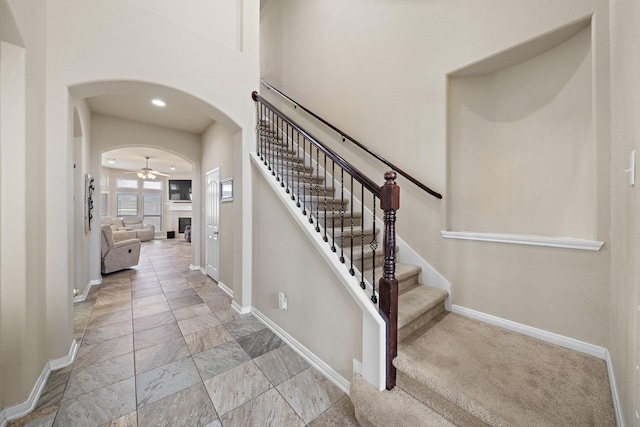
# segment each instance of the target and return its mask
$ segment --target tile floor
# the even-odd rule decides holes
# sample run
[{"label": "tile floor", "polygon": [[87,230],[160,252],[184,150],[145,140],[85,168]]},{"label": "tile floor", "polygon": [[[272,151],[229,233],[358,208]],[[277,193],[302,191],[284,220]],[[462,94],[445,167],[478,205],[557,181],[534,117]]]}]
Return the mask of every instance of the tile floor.
[{"label": "tile floor", "polygon": [[8,427],[25,426],[118,426],[223,426],[358,426],[350,399],[304,360],[252,315],[240,315],[230,307],[231,299],[212,279],[188,268],[190,260],[190,244],[178,239],[143,242],[139,266],[105,276],[101,285],[92,288],[86,301],[75,304],[74,334],[80,343],[75,362],[69,367],[52,372],[35,410],[26,417],[8,423]]}]

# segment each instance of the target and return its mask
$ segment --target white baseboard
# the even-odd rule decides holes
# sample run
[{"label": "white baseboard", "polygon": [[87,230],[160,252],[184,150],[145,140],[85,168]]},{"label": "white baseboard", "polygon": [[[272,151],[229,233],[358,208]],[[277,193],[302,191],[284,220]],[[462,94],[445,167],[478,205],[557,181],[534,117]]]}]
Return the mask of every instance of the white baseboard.
[{"label": "white baseboard", "polygon": [[606,359],[607,349],[602,347],[587,343],[571,338],[501,318],[456,305],[452,305],[452,312],[467,317],[527,336],[534,338],[585,354],[604,360]]},{"label": "white baseboard", "polygon": [[219,287],[226,293],[231,297],[233,298],[234,294],[233,290],[231,289],[222,282],[220,281],[218,281],[218,287]]},{"label": "white baseboard", "polygon": [[4,427],[8,421],[14,420],[22,417],[32,412],[36,405],[52,371],[60,369],[68,366],[74,361],[79,345],[78,340],[73,340],[68,354],[61,358],[48,361],[45,365],[40,375],[37,379],[28,398],[25,402],[9,407],[3,409],[0,413],[0,427]]},{"label": "white baseboard", "polygon": [[240,314],[247,314],[251,312],[251,307],[243,307],[239,305],[236,301],[232,301],[231,306],[234,309]]},{"label": "white baseboard", "polygon": [[75,297],[74,298],[74,303],[79,302],[85,301],[88,295],[89,291],[92,286],[100,285],[102,282],[102,276],[98,279],[89,281],[84,290],[82,294]]},{"label": "white baseboard", "polygon": [[289,346],[312,365],[316,369],[344,392],[348,394],[350,387],[350,382],[343,377],[337,372],[303,345],[267,317],[254,307],[251,310],[252,314],[264,323]]},{"label": "white baseboard", "polygon": [[607,350],[605,359],[608,370],[610,385],[616,418],[617,424],[618,427],[625,427],[625,423],[624,416],[620,402],[617,390],[617,385],[616,383],[612,360],[611,360],[609,351]]}]

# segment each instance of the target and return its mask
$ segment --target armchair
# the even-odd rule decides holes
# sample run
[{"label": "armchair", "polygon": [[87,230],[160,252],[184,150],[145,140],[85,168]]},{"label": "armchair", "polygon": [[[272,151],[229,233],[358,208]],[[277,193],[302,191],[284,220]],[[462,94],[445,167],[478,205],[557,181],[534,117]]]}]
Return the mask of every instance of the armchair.
[{"label": "armchair", "polygon": [[139,239],[131,239],[115,242],[113,236],[113,231],[110,225],[104,224],[101,227],[101,249],[102,253],[101,272],[105,274],[120,270],[125,269],[138,264],[139,260],[141,243]]}]

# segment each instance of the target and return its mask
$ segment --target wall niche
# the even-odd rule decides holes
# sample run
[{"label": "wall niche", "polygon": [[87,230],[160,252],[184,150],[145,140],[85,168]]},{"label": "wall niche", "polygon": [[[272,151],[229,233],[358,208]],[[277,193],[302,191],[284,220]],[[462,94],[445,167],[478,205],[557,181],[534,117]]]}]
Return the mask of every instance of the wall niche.
[{"label": "wall niche", "polygon": [[592,112],[592,63],[591,24],[589,20],[573,24],[466,67],[449,75],[448,112],[448,140],[449,148],[448,229],[454,231],[535,235],[592,239],[596,238],[597,157],[596,142]]}]

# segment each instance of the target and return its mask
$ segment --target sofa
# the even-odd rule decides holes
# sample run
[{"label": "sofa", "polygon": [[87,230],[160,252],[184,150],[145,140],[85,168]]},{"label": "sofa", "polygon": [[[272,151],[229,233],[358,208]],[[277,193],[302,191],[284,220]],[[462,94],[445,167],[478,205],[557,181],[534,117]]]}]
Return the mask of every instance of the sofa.
[{"label": "sofa", "polygon": [[131,239],[138,239],[141,241],[146,241],[154,239],[155,233],[155,225],[150,225],[144,226],[143,223],[142,218],[138,216],[129,217],[125,217],[121,219],[115,219],[109,216],[103,216],[101,219],[101,224],[110,226],[113,232],[113,237],[115,242]]},{"label": "sofa", "polygon": [[113,272],[129,268],[138,264],[139,260],[141,243],[137,238],[118,241],[114,241],[114,232],[109,224],[103,224],[101,227],[101,270],[103,274],[107,274]]}]

